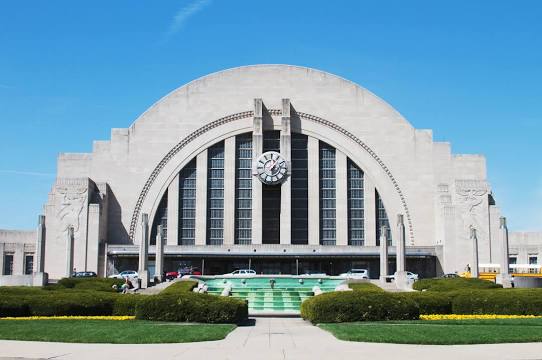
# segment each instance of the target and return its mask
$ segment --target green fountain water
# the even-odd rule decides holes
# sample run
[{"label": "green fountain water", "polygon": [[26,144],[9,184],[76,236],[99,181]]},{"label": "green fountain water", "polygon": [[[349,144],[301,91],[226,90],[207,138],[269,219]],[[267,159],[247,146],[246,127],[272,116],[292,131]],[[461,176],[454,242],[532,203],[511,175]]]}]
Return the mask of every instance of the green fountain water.
[{"label": "green fountain water", "polygon": [[231,286],[231,291],[230,296],[248,301],[249,314],[267,313],[288,314],[299,314],[301,303],[306,299],[314,295],[313,288],[317,285],[322,292],[334,291],[337,286],[345,282],[343,278],[303,276],[287,276],[283,275],[273,276],[256,276],[246,277],[220,276],[198,276],[193,278],[203,282],[207,285],[209,294],[220,295],[226,287]]}]

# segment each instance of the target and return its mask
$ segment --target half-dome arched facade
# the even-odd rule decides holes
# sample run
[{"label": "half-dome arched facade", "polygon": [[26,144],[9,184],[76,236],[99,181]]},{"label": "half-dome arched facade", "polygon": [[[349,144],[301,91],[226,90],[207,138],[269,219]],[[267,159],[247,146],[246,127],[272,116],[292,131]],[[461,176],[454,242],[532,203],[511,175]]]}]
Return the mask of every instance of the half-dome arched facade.
[{"label": "half-dome arched facade", "polygon": [[[147,251],[141,242],[149,243],[150,265],[173,271],[180,266],[197,267],[206,274],[225,273],[237,268],[253,268],[258,273],[287,273],[322,272],[337,274],[353,268],[367,268],[374,279],[379,276],[380,241],[385,239],[390,246],[390,273],[394,269],[395,244],[404,237],[406,248],[406,269],[427,276],[463,270],[472,260],[471,228],[476,228],[480,263],[494,263],[500,254],[496,236],[500,216],[486,178],[485,158],[477,155],[453,155],[449,143],[433,142],[431,130],[417,130],[391,106],[359,85],[323,71],[288,65],[258,65],[230,69],[200,78],[173,91],[148,109],[128,129],[112,129],[110,141],[94,141],[92,154],[61,154],[58,161],[58,175],[45,208],[46,229],[45,270],[52,279],[64,276],[73,268],[94,271],[102,275],[129,269],[137,270],[140,251]],[[164,240],[164,264],[154,264],[157,238]],[[74,231],[73,244],[66,244],[70,228]]]}]

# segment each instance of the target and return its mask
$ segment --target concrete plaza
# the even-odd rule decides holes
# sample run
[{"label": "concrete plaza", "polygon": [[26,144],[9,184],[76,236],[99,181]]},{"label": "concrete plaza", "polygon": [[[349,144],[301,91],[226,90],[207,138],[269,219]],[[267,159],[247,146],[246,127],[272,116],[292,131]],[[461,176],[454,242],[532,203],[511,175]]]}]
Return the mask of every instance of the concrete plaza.
[{"label": "concrete plaza", "polygon": [[130,345],[46,343],[39,342],[0,341],[0,359],[126,359],[233,359],[237,360],[274,359],[390,359],[396,358],[421,360],[438,358],[439,360],[454,359],[542,359],[542,343],[446,346],[427,346],[363,343],[347,342],[338,340],[328,333],[298,318],[256,318],[254,326],[242,326],[231,332],[225,340],[209,342],[174,344]]}]

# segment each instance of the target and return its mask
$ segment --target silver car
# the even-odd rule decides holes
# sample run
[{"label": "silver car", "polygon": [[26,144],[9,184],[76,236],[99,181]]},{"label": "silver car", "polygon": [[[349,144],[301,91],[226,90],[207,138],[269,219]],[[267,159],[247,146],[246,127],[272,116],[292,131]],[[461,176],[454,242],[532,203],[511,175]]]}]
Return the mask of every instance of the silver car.
[{"label": "silver car", "polygon": [[339,275],[340,277],[344,277],[350,279],[369,279],[368,269],[352,269],[347,272]]},{"label": "silver car", "polygon": [[120,273],[119,274],[111,275],[108,277],[111,278],[123,279],[127,278],[132,279],[137,279],[138,277],[138,273],[135,271],[131,270],[127,270]]}]

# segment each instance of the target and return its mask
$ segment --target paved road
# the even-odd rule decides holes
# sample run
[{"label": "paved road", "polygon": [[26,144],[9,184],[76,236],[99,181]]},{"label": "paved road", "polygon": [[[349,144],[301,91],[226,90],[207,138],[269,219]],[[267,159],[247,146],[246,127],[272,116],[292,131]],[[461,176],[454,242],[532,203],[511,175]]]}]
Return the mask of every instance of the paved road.
[{"label": "paved road", "polygon": [[83,344],[0,341],[0,359],[75,359],[79,360],[92,359],[125,359],[129,360],[144,359],[193,359],[202,360],[221,359],[244,360],[279,359],[326,359],[331,360],[354,359],[384,359],[449,360],[530,359],[542,359],[542,343],[526,344],[475,345],[461,346],[428,346],[358,343],[339,341],[330,334],[297,318],[257,318],[254,326],[241,327],[232,332],[226,339],[221,341],[180,344],[138,345]]}]

